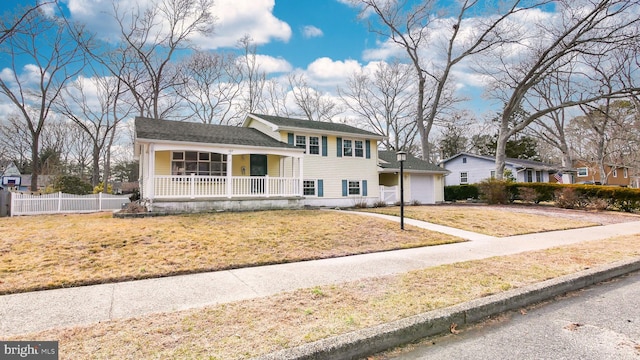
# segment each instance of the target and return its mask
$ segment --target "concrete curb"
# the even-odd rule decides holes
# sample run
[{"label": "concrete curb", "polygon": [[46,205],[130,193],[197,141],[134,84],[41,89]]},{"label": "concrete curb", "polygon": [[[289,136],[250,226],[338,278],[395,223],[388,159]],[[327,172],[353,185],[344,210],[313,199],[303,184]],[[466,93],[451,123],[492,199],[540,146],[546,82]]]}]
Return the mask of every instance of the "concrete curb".
[{"label": "concrete curb", "polygon": [[350,359],[357,359],[424,338],[449,332],[452,322],[462,326],[471,324],[504,312],[521,308],[536,303],[610,279],[640,270],[640,258],[631,260],[623,261],[587,270],[489,296],[446,308],[432,311],[396,321],[321,340],[311,343],[261,356],[255,360]]}]

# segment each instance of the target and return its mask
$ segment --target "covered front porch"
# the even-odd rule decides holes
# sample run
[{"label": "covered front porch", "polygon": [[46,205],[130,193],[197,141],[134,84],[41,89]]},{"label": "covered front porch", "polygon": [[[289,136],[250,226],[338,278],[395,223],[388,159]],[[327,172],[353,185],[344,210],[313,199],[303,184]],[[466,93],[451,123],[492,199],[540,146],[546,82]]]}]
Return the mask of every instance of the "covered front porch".
[{"label": "covered front porch", "polygon": [[219,146],[200,144],[184,145],[151,143],[142,145],[140,150],[141,164],[141,198],[150,202],[228,200],[249,200],[283,198],[303,198],[303,149],[251,148],[236,146]]}]

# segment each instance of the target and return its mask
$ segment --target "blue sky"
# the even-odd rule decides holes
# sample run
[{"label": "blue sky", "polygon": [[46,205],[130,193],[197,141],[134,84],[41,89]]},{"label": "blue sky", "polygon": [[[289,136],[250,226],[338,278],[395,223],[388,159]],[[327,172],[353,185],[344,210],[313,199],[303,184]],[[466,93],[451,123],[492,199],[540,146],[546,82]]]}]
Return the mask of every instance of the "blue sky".
[{"label": "blue sky", "polygon": [[[306,76],[310,84],[335,97],[337,87],[344,84],[352,73],[375,65],[377,61],[389,60],[393,55],[405,55],[403,50],[393,49],[385,43],[385,39],[369,32],[367,22],[358,19],[359,10],[347,4],[347,0],[216,0],[212,11],[217,19],[214,36],[206,38],[199,37],[192,40],[201,48],[216,51],[233,49],[240,38],[248,34],[258,47],[257,52],[260,56],[261,69],[269,72],[271,76],[281,76],[294,71]],[[89,29],[104,38],[116,39],[118,32],[115,21],[107,13],[112,12],[112,0],[61,0],[71,20],[87,24]],[[480,114],[486,110],[486,101],[480,98],[482,88],[478,86],[478,80],[468,74],[460,73],[456,87],[465,95],[472,98],[468,106]],[[34,4],[36,0],[25,1],[5,0],[0,3],[0,11],[4,12],[22,4]],[[117,0],[121,7],[134,6],[147,7],[153,0]],[[6,57],[0,57],[0,67],[5,68]]]},{"label": "blue sky", "polygon": [[[276,0],[273,15],[288,23],[292,30],[292,35],[288,42],[278,41],[272,42],[261,47],[262,52],[276,57],[280,56],[286,58],[294,67],[304,68],[315,60],[322,57],[328,57],[335,60],[361,60],[362,54],[371,36],[367,29],[367,25],[357,19],[358,10],[333,0],[317,0],[311,1],[289,0]],[[317,28],[318,32],[309,31]]]}]

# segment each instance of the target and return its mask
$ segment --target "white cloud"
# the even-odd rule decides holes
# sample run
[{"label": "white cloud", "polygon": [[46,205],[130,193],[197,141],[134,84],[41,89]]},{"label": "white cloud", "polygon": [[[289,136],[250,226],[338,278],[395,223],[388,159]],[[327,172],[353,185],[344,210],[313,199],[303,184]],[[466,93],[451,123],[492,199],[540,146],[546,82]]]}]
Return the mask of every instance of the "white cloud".
[{"label": "white cloud", "polygon": [[260,69],[265,72],[269,74],[274,73],[283,73],[292,71],[292,65],[283,58],[278,58],[266,55],[262,55],[258,54],[256,58],[257,63],[260,64]]},{"label": "white cloud", "polygon": [[289,25],[285,22],[277,18],[273,14],[273,9],[275,5],[274,0],[216,0],[212,11],[217,20],[215,26],[214,34],[206,39],[199,35],[195,41],[204,48],[213,49],[221,47],[231,47],[237,44],[238,40],[247,35],[253,40],[256,45],[264,44],[275,40],[287,42],[291,38],[292,31]]},{"label": "white cloud", "polygon": [[312,62],[307,68],[305,72],[312,83],[323,86],[344,84],[347,78],[356,71],[361,70],[361,64],[355,60],[347,60],[343,61],[337,60],[333,60],[327,57],[322,57]]},{"label": "white cloud", "polygon": [[[192,36],[191,41],[205,49],[212,49],[235,46],[240,38],[249,35],[258,46],[274,40],[285,41],[290,39],[292,31],[288,24],[272,15],[276,0],[215,0],[211,11],[216,20],[213,35],[205,36],[198,34]],[[115,2],[100,0],[64,0],[73,20],[90,25],[90,29],[104,39],[114,41],[118,39],[119,31],[116,20],[110,15],[114,13],[114,6],[118,8],[120,13],[129,13],[138,9],[143,11],[159,0],[120,0]]]},{"label": "white cloud", "polygon": [[311,25],[304,26],[302,35],[306,38],[319,37],[323,36],[323,31],[320,29],[316,27]]},{"label": "white cloud", "polygon": [[11,83],[15,82],[14,73],[12,69],[8,68],[3,68],[0,72],[0,79],[7,83]]}]

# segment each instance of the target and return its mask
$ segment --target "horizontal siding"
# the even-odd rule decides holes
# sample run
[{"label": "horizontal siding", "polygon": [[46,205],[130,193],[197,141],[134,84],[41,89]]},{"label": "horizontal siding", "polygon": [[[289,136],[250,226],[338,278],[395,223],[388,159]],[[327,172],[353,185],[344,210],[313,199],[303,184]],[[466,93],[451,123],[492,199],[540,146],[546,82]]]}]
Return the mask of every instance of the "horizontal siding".
[{"label": "horizontal siding", "polygon": [[[249,155],[232,155],[232,176],[249,176],[250,166],[250,159]],[[244,174],[243,170],[244,168]]]},{"label": "horizontal siding", "polygon": [[491,175],[491,171],[495,170],[495,162],[488,160],[470,157],[466,157],[468,163],[463,163],[464,156],[460,156],[446,163],[445,169],[452,172],[445,177],[445,183],[447,186],[454,185],[460,185],[460,175],[463,171],[468,173],[468,184],[478,183],[490,177]]},{"label": "horizontal siding", "polygon": [[333,198],[342,197],[342,179],[359,181],[363,180],[367,180],[367,197],[379,197],[379,180],[377,168],[377,162],[376,141],[371,141],[371,159],[337,157],[337,141],[335,136],[328,136],[328,152],[326,157],[315,155],[305,155],[303,164],[304,170],[304,177],[307,179],[324,179],[324,198]]},{"label": "horizontal siding", "polygon": [[280,174],[280,160],[282,157],[278,155],[267,155],[267,174],[272,177],[278,177],[285,176]]},{"label": "horizontal siding", "polygon": [[155,154],[155,175],[171,175],[171,151],[156,151]]},{"label": "horizontal siding", "polygon": [[[277,140],[283,141],[282,140],[279,136],[278,132],[274,132],[271,127],[261,122],[257,121],[252,118],[251,118],[248,124],[247,123],[247,127],[256,129],[265,134]],[[286,137],[284,141],[285,143],[286,141]]]}]

